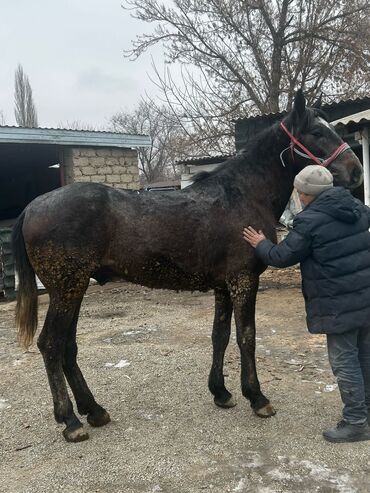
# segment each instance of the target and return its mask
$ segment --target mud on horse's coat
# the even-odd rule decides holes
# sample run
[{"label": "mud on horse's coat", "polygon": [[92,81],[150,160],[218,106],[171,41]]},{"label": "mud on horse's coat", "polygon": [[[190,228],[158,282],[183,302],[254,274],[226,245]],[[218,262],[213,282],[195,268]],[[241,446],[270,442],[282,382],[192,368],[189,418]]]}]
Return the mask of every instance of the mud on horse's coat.
[{"label": "mud on horse's coat", "polygon": [[[67,389],[66,379],[74,395],[78,411],[93,426],[101,426],[110,421],[109,413],[96,402],[77,363],[76,329],[81,303],[91,276],[103,284],[112,278],[121,278],[155,288],[182,290],[215,290],[215,311],[212,336],[213,357],[209,380],[209,388],[218,407],[231,407],[236,403],[225,386],[223,372],[224,354],[229,341],[232,312],[235,317],[237,336],[241,357],[241,388],[256,414],[267,418],[276,412],[261,391],[255,364],[255,305],[259,276],[265,268],[242,239],[242,228],[249,224],[264,231],[268,237],[275,239],[275,226],[291,194],[295,174],[310,161],[305,155],[293,153],[286,155],[282,166],[280,156],[290,145],[290,138],[277,123],[258,136],[248,150],[228,161],[214,172],[201,174],[189,188],[169,194],[135,194],[92,183],[73,184],[39,197],[29,204],[18,220],[13,235],[14,251],[19,278],[19,288],[16,315],[21,341],[27,346],[31,344],[37,325],[37,294],[35,272],[50,294],[50,304],[38,344],[44,360],[53,399],[55,419],[66,425],[63,433],[66,440],[76,442],[89,437],[74,411]],[[306,108],[303,93],[298,91],[292,112],[284,119],[285,128],[313,155],[325,160],[344,144],[330,126],[323,121],[319,110]],[[358,186],[362,175],[360,162],[349,148],[329,163],[337,184],[352,187]]]}]

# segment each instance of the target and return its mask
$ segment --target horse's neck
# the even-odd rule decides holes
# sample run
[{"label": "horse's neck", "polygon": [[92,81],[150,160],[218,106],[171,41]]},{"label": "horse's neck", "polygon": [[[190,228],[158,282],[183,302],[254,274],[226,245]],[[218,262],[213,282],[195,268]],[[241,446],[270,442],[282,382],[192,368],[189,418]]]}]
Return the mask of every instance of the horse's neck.
[{"label": "horse's neck", "polygon": [[[277,222],[285,210],[285,209],[293,190],[294,173],[291,169],[285,170],[279,169],[277,175],[279,176],[273,179],[272,187],[274,190],[275,194],[271,202],[273,213]],[[283,166],[280,164],[282,168]]]},{"label": "horse's neck", "polygon": [[[253,166],[261,166],[264,174],[263,178],[264,184],[261,190],[256,190],[255,193],[264,195],[262,197],[273,214],[277,222],[284,211],[293,190],[293,183],[296,172],[289,151],[284,152],[283,158],[285,165],[281,162],[280,156],[281,152],[288,147],[289,141],[284,135],[277,131],[268,135],[269,139],[263,140],[255,146],[251,152],[248,152],[248,159],[254,159]],[[249,178],[246,174],[244,178],[247,184]]]}]

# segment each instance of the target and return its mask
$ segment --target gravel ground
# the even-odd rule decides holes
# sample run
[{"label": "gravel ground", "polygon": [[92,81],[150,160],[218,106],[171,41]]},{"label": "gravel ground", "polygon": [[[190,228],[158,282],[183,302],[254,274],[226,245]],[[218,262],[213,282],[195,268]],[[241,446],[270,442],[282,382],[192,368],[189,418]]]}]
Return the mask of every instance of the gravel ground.
[{"label": "gravel ground", "polygon": [[[227,385],[237,398],[238,406],[228,410],[216,408],[206,386],[211,357],[211,327],[213,316],[213,297],[211,293],[179,293],[155,291],[125,283],[89,287],[82,309],[78,333],[80,365],[97,399],[111,413],[112,423],[100,429],[87,427],[91,437],[87,442],[67,444],[61,434],[62,428],[53,421],[51,398],[41,357],[36,347],[24,354],[16,344],[13,319],[14,302],[0,303],[0,491],[4,493],[94,493],[150,493],[245,492],[268,493],[292,492],[349,493],[370,491],[370,464],[369,443],[332,445],[321,438],[321,430],[339,420],[341,407],[338,391],[328,365],[324,336],[310,336],[306,331],[298,272],[269,270],[264,276],[258,297],[257,318],[257,350],[259,378],[264,391],[277,409],[277,416],[266,420],[254,416],[239,390],[239,356],[234,334],[227,352],[225,370]],[[40,297],[40,321],[47,310],[47,295]]]}]

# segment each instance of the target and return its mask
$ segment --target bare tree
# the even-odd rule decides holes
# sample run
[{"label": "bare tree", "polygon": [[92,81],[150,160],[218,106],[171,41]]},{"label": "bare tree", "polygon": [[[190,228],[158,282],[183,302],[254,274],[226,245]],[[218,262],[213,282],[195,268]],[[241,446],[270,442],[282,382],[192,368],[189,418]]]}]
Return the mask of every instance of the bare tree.
[{"label": "bare tree", "polygon": [[32,91],[28,77],[24,72],[22,66],[19,64],[15,72],[15,116],[17,124],[20,126],[32,128],[38,126],[37,113],[33,99]]},{"label": "bare tree", "polygon": [[61,128],[71,130],[92,131],[104,131],[107,129],[103,126],[96,125],[81,121],[82,120],[74,120],[70,121],[68,120],[65,122],[59,122],[58,124],[58,128]]},{"label": "bare tree", "polygon": [[169,70],[162,74],[157,73],[157,83],[163,89],[164,98],[181,121],[190,122],[201,131],[196,134],[212,136],[214,144],[225,139],[230,131],[230,121],[241,116],[280,111],[291,106],[295,89],[303,86],[309,103],[315,100],[321,92],[327,100],[355,97],[368,94],[370,87],[369,71],[370,53],[370,3],[365,0],[177,0],[169,6],[158,0],[126,0],[125,8],[132,9],[134,17],[156,26],[153,32],[138,36],[131,51],[126,54],[135,59],[156,43],[163,43],[168,64],[181,63],[183,67],[183,83],[172,80]]},{"label": "bare tree", "polygon": [[150,136],[152,141],[151,147],[138,148],[139,166],[140,171],[148,183],[161,179],[176,176],[177,172],[175,165],[176,161],[189,155],[186,150],[188,143],[187,138],[179,127],[175,118],[164,108],[156,108],[151,101],[141,101],[136,109],[131,112],[119,112],[112,116],[111,121],[112,129],[119,132],[135,134],[146,134]]},{"label": "bare tree", "polygon": [[6,125],[6,123],[4,113],[1,109],[0,111],[0,126]]}]

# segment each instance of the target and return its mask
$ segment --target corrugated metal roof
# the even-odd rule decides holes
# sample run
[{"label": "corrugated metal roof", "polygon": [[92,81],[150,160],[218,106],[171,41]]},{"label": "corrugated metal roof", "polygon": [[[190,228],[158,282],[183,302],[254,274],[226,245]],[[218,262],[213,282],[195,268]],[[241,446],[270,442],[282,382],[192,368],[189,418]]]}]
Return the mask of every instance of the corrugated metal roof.
[{"label": "corrugated metal roof", "polygon": [[219,163],[223,162],[232,157],[234,157],[231,155],[219,155],[215,156],[211,156],[195,158],[191,158],[177,161],[175,164],[178,165],[197,165],[212,164]]},{"label": "corrugated metal roof", "polygon": [[346,125],[350,123],[359,123],[365,121],[370,121],[370,109],[363,111],[344,117],[331,122],[331,124],[335,126],[338,125]]},{"label": "corrugated metal roof", "polygon": [[70,146],[115,147],[146,147],[151,145],[151,140],[149,136],[144,135],[124,134],[115,132],[82,130],[78,130],[55,128],[30,128],[11,126],[0,126],[0,143],[30,143],[66,145]]},{"label": "corrugated metal roof", "polygon": [[146,189],[161,188],[172,187],[176,187],[180,188],[180,185],[181,183],[179,179],[175,179],[173,180],[169,180],[154,182],[148,184],[143,187]]},{"label": "corrugated metal roof", "polygon": [[[320,109],[324,111],[343,106],[348,106],[349,104],[368,103],[370,104],[370,97],[365,97],[361,98],[357,98],[353,99],[341,100],[336,102],[334,101],[330,103],[323,104]],[[235,120],[235,123],[242,122],[247,120],[270,119],[282,119],[289,112],[285,111],[274,113],[267,113],[249,116],[243,117]]]}]

